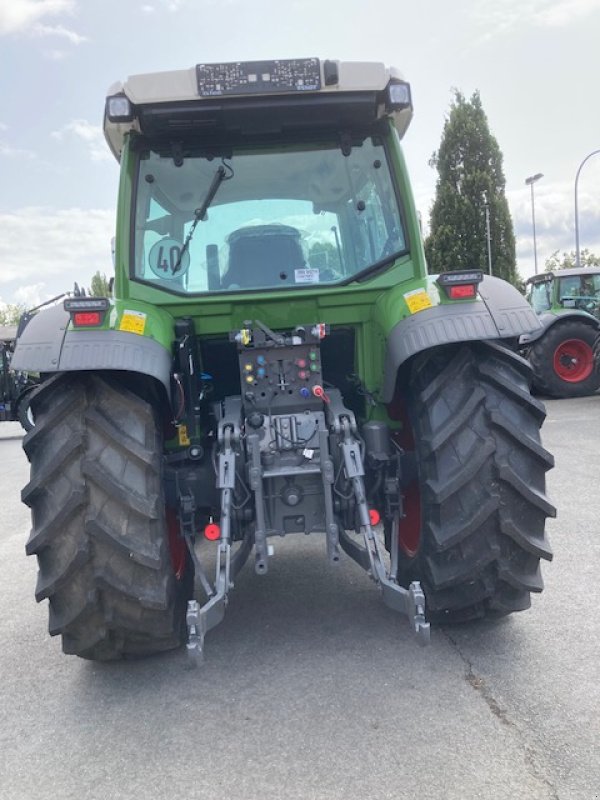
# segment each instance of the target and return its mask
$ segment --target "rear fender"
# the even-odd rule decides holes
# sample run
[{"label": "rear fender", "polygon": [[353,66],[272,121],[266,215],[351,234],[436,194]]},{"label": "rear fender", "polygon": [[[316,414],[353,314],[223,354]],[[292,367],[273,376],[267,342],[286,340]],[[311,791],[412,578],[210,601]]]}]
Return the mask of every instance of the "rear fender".
[{"label": "rear fender", "polygon": [[538,330],[531,333],[523,334],[519,340],[519,345],[525,347],[540,339],[553,326],[557,323],[567,321],[573,321],[573,320],[587,324],[595,330],[600,330],[600,322],[592,315],[584,311],[576,310],[557,313],[550,312],[546,312],[539,315],[539,320],[542,327]]},{"label": "rear fender", "polygon": [[107,328],[92,330],[73,330],[69,328],[69,313],[60,305],[41,312],[32,317],[17,341],[11,364],[11,369],[44,374],[74,371],[125,371],[147,375],[159,381],[165,388],[168,398],[170,393],[171,353],[156,339],[125,331]]},{"label": "rear fender", "polygon": [[512,285],[500,279],[486,275],[479,287],[477,301],[446,303],[433,306],[400,320],[391,330],[387,337],[384,380],[382,392],[382,402],[389,403],[393,397],[398,369],[410,358],[420,352],[442,345],[460,342],[488,340],[518,340],[520,336],[542,329],[539,318],[525,299]]}]

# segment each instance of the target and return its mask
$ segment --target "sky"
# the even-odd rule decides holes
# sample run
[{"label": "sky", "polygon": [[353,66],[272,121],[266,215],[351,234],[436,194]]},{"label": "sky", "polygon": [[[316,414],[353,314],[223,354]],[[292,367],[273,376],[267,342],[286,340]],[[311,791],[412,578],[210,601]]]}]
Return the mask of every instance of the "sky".
[{"label": "sky", "polygon": [[[111,83],[139,73],[188,68],[200,62],[306,57],[382,62],[399,68],[412,87],[415,115],[403,143],[418,207],[426,227],[438,177],[428,162],[439,144],[455,88],[468,97],[478,89],[491,129],[503,153],[507,196],[515,228],[518,269],[524,279],[534,273],[531,192],[524,179],[540,172],[544,174],[534,187],[538,270],[554,252],[575,250],[574,179],[583,160],[600,146],[599,56],[600,0],[301,0],[20,0],[0,0],[0,303],[20,303],[29,307],[73,287],[74,281],[87,286],[96,270],[112,275],[110,238],[114,235],[118,166],[104,141],[101,126],[106,93]],[[600,152],[581,167],[578,188],[580,246],[600,255]]]}]

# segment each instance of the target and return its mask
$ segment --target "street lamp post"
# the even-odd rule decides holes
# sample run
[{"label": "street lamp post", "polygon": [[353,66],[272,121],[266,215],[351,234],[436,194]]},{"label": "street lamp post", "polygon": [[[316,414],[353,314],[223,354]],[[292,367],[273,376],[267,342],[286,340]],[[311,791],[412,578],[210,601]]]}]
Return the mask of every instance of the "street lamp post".
[{"label": "street lamp post", "polygon": [[580,164],[576,174],[575,183],[575,225],[576,247],[576,267],[580,269],[580,254],[579,233],[578,210],[578,182],[580,173],[585,163],[593,156],[600,153],[600,149],[596,149],[587,155]]},{"label": "street lamp post", "polygon": [[535,274],[537,275],[538,271],[537,258],[536,229],[535,218],[534,184],[543,177],[543,173],[538,173],[525,179],[525,184],[530,186],[531,190],[532,219],[534,251],[534,256]]}]

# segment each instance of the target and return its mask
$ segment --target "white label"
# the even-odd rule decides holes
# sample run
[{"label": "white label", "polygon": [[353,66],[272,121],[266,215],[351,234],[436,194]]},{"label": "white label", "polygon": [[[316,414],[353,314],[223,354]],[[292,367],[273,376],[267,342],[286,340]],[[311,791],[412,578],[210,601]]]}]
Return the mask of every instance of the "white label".
[{"label": "white label", "polygon": [[295,283],[319,283],[319,269],[313,268],[303,268],[301,269],[295,269]]}]

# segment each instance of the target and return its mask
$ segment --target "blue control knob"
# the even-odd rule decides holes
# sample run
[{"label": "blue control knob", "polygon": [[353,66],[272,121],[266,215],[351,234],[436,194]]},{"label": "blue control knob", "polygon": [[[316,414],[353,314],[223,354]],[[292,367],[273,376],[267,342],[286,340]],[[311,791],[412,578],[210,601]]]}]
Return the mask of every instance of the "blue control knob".
[{"label": "blue control knob", "polygon": [[257,377],[261,378],[265,377],[266,373],[266,371],[264,367],[259,367],[257,370]]},{"label": "blue control knob", "polygon": [[300,395],[305,399],[310,397],[310,390],[306,387],[302,387],[299,391]]},{"label": "blue control knob", "polygon": [[266,362],[266,360],[264,356],[262,355],[258,355],[256,359],[257,364],[260,365],[264,365]]}]

